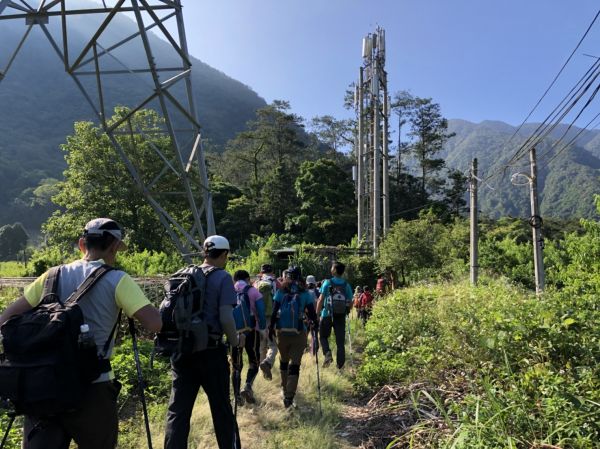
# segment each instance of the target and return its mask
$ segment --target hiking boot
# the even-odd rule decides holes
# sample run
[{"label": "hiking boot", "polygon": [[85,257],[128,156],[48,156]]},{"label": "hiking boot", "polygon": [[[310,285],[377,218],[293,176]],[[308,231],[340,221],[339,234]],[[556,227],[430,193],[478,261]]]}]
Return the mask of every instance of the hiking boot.
[{"label": "hiking boot", "polygon": [[323,366],[324,368],[329,366],[333,361],[333,358],[331,352],[328,352],[325,356],[325,358],[323,362]]},{"label": "hiking boot", "polygon": [[267,380],[272,380],[271,365],[268,361],[264,361],[260,363],[259,367],[263,373],[263,377]]},{"label": "hiking boot", "polygon": [[250,404],[254,404],[256,401],[254,397],[253,393],[251,389],[243,389],[240,394],[243,399],[246,403]]},{"label": "hiking boot", "polygon": [[245,402],[244,398],[241,393],[235,397],[237,398],[235,399],[238,407],[240,407],[244,406]]}]

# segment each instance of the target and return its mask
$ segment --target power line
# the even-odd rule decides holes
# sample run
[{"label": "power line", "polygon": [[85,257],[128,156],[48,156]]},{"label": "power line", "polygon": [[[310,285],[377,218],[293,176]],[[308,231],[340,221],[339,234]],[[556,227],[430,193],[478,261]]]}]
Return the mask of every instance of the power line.
[{"label": "power line", "polygon": [[[583,35],[549,86],[529,113],[503,147],[503,149],[507,147],[514,138],[519,132],[527,121],[543,100],[554,85],[587,36],[600,15],[600,9],[598,11]],[[521,146],[504,167],[493,172],[484,179],[489,180],[500,172],[504,171],[524,155],[520,154],[524,147]],[[571,93],[581,81],[581,79],[572,90],[571,88]],[[595,64],[588,71],[584,77],[591,71]],[[564,102],[564,99],[555,110]],[[547,122],[549,117],[543,122],[543,123]],[[535,135],[537,130],[532,134]],[[569,93],[567,97],[571,94]]]}]

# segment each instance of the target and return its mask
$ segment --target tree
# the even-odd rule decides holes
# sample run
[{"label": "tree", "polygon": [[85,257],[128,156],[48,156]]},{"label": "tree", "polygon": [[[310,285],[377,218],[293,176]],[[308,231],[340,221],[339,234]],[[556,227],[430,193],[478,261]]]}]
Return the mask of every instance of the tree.
[{"label": "tree", "polygon": [[[95,217],[111,217],[124,225],[130,247],[141,250],[171,251],[172,243],[158,217],[132,179],[124,164],[104,132],[90,122],[76,122],[74,128],[74,134],[67,137],[67,142],[62,147],[68,167],[64,174],[66,179],[59,184],[59,193],[53,197],[53,202],[64,209],[56,212],[48,219],[43,228],[50,244],[69,250],[87,221]],[[145,185],[152,186],[153,192],[174,191],[174,177],[162,177],[158,182],[153,182],[154,175],[164,166],[164,162],[153,147],[160,149],[167,159],[174,159],[175,155],[169,138],[149,132],[147,139],[138,135],[134,137],[124,134],[117,137],[124,151],[137,167],[141,167],[140,174]],[[154,111],[142,110],[122,125],[123,131],[131,127],[152,131],[160,128],[160,119]],[[170,196],[165,207],[170,214],[182,222],[191,225],[191,213],[184,196]],[[117,108],[110,122],[114,122],[129,112],[126,108]],[[200,184],[197,179],[191,178],[196,194],[200,195]]]},{"label": "tree", "polygon": [[418,278],[418,272],[440,267],[440,259],[436,249],[436,242],[444,231],[444,227],[434,215],[430,212],[421,215],[420,219],[409,221],[399,220],[393,224],[388,234],[379,247],[379,253],[377,261],[380,271],[393,273],[395,279],[399,279],[402,285],[406,285],[410,278]]},{"label": "tree", "polygon": [[446,187],[444,191],[444,202],[447,206],[451,216],[459,217],[464,210],[466,204],[465,195],[467,188],[467,178],[463,173],[458,170],[449,170],[448,178]]},{"label": "tree", "polygon": [[0,228],[0,260],[15,260],[18,256],[19,252],[23,251],[26,247],[29,238],[21,223],[15,223],[11,225],[6,225]]},{"label": "tree", "polygon": [[[444,160],[435,157],[441,150],[446,140],[455,135],[447,132],[448,122],[441,114],[440,105],[433,102],[431,98],[425,98],[415,97],[405,91],[396,93],[392,108],[399,115],[399,119],[402,124],[408,123],[409,131],[407,135],[410,139],[406,147],[416,160],[420,171],[420,198],[424,203],[429,197],[439,195],[443,189],[445,182],[438,174],[445,166]],[[405,147],[401,141],[398,148],[401,152]],[[400,171],[402,165],[398,165],[397,170]]]},{"label": "tree", "polygon": [[326,145],[335,154],[341,151],[345,147],[354,145],[354,129],[355,125],[354,121],[347,119],[343,120],[339,120],[330,115],[314,117],[311,121],[311,129],[318,139]]},{"label": "tree", "polygon": [[305,161],[300,168],[300,173],[295,182],[295,191],[301,202],[299,215],[288,221],[288,229],[297,228],[303,235],[305,241],[309,242],[335,245],[348,242],[356,232],[356,205],[354,187],[350,174],[337,165],[332,159],[320,159],[316,161]]},{"label": "tree", "polygon": [[219,168],[221,178],[239,188],[245,196],[245,201],[252,213],[251,221],[255,232],[263,234],[284,232],[287,217],[296,213],[299,206],[294,189],[294,182],[299,172],[299,167],[304,160],[317,158],[317,149],[308,144],[308,138],[303,130],[302,119],[298,116],[289,112],[289,103],[275,100],[272,104],[258,110],[256,120],[248,122],[247,130],[239,134],[227,144],[226,150],[220,159]]}]

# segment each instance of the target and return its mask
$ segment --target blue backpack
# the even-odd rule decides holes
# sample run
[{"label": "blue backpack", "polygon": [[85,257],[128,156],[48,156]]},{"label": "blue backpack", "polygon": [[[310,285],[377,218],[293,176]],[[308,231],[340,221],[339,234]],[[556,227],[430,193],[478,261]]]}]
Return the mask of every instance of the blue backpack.
[{"label": "blue backpack", "polygon": [[297,293],[286,293],[282,299],[277,323],[277,327],[283,335],[299,335],[304,329],[303,319],[304,315],[301,305],[300,295]]},{"label": "blue backpack", "polygon": [[242,291],[237,293],[237,304],[233,310],[233,314],[236,325],[237,332],[240,333],[249,331],[255,329],[256,323],[256,319],[252,311],[248,292],[251,287],[252,286],[248,285]]}]

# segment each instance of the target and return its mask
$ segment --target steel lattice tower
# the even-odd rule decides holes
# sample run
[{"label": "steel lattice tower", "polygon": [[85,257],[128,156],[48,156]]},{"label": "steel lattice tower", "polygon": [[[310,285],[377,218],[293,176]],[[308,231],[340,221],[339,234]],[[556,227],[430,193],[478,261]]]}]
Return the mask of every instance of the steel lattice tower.
[{"label": "steel lattice tower", "polygon": [[[0,0],[0,24],[4,21],[21,21],[24,26],[24,33],[4,67],[0,66],[0,83],[6,75],[33,29],[38,28],[45,36],[64,66],[66,74],[71,77],[95,115],[143,196],[156,213],[181,254],[189,260],[189,254],[198,250],[206,236],[215,233],[212,205],[201,135],[192,91],[190,62],[182,13],[181,0],[122,0],[104,1],[100,4],[85,3],[66,0],[40,0],[38,7],[32,7],[26,0]],[[155,173],[147,173],[132,161],[116,138],[123,133],[129,134],[132,141],[147,138],[150,134],[167,136],[173,148],[174,157],[169,158],[155,145],[149,144],[165,164]],[[111,93],[108,81],[109,77],[118,77],[125,84],[128,78],[138,86],[146,86],[147,91],[137,104],[126,105],[130,112],[115,123],[107,123],[107,98]],[[133,34],[108,44],[103,41],[103,34],[120,14],[126,13],[135,20],[136,30]],[[147,130],[126,126],[137,111],[150,106],[155,107],[164,120],[158,129]],[[89,31],[89,39],[81,49],[69,41],[70,30],[77,16],[93,16],[98,26]],[[184,195],[189,205],[192,224],[184,224],[171,215],[164,206],[170,195]],[[150,30],[157,31],[172,47],[175,57],[164,63],[155,58]],[[143,56],[132,68],[118,57],[119,51],[123,46],[136,44]],[[169,178],[172,191],[158,191],[154,188],[158,182]],[[177,34],[173,36],[164,24],[175,21]],[[138,82],[143,75],[146,79],[145,83]]]},{"label": "steel lattice tower", "polygon": [[376,255],[381,238],[387,234],[390,224],[389,192],[388,121],[390,111],[387,84],[387,73],[385,69],[385,31],[378,27],[375,33],[367,35],[363,40],[362,62],[355,94],[355,103],[358,120],[358,132],[355,148],[355,153],[357,158],[356,187],[358,210],[358,240],[371,247]]}]

